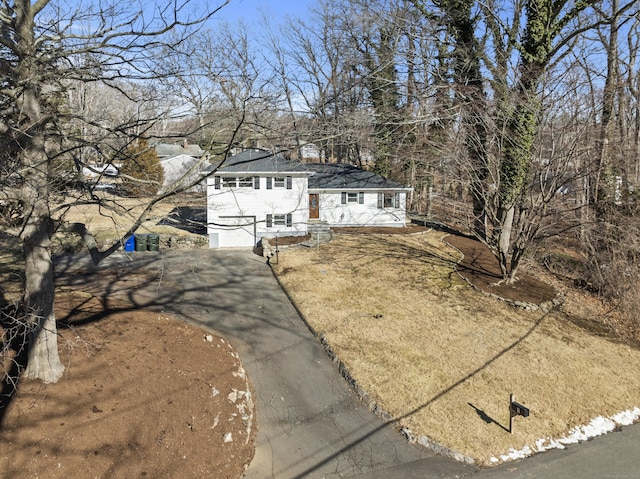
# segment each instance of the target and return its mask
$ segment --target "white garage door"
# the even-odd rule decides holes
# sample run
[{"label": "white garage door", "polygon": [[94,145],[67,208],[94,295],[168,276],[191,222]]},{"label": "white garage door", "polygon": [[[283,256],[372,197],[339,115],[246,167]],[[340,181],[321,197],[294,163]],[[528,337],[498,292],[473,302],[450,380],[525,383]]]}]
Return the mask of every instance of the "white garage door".
[{"label": "white garage door", "polygon": [[256,220],[255,216],[243,216],[241,217],[220,217],[216,222],[216,226],[210,229],[210,247],[253,247],[256,243]]}]

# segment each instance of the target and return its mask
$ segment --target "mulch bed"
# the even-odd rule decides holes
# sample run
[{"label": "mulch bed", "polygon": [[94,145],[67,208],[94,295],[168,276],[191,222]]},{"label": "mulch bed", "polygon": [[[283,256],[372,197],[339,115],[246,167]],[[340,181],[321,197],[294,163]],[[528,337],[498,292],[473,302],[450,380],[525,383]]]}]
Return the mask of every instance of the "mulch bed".
[{"label": "mulch bed", "polygon": [[540,304],[551,301],[556,298],[557,293],[555,289],[546,283],[526,275],[522,275],[512,284],[501,283],[501,272],[497,260],[486,245],[471,237],[461,234],[449,234],[443,241],[459,250],[464,256],[458,264],[458,271],[461,276],[478,289],[498,296],[505,299],[535,304]]}]

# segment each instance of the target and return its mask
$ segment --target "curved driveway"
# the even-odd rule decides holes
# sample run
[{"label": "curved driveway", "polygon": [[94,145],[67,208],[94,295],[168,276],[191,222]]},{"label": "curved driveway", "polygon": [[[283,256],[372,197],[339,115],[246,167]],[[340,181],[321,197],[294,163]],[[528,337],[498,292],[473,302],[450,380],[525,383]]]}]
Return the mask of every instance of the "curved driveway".
[{"label": "curved driveway", "polygon": [[[410,444],[390,425],[386,425],[366,408],[347,385],[277,283],[264,259],[244,250],[224,251],[202,249],[116,254],[95,268],[77,256],[66,257],[55,268],[62,281],[103,296],[105,301],[125,296],[138,307],[162,311],[225,336],[238,351],[255,389],[257,409],[256,455],[244,476],[249,479],[338,478],[459,478],[463,477],[494,478],[573,478],[640,477],[640,429],[636,426],[594,441],[562,451],[554,451],[485,471],[436,455],[419,446]],[[98,274],[87,277],[86,273],[92,269]]]}]

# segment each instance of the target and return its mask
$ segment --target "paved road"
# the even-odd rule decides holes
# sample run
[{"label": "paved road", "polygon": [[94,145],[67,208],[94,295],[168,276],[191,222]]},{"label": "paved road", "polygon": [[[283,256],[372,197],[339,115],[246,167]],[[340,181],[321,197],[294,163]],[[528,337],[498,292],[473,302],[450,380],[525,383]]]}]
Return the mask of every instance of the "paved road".
[{"label": "paved road", "polygon": [[[118,280],[106,274],[94,275],[92,279],[74,278],[75,286],[104,296],[105,301],[124,296],[140,307],[159,310],[212,330],[228,338],[240,354],[256,392],[258,429],[255,458],[245,474],[247,479],[342,478],[461,478],[466,477],[500,479],[539,478],[640,478],[640,429],[636,426],[600,439],[562,451],[554,451],[485,471],[436,455],[419,446],[408,444],[393,427],[386,425],[363,405],[347,385],[279,286],[263,259],[246,251],[188,250],[113,255],[96,269],[118,271]],[[57,272],[91,268],[87,261],[74,256],[57,265]]]}]

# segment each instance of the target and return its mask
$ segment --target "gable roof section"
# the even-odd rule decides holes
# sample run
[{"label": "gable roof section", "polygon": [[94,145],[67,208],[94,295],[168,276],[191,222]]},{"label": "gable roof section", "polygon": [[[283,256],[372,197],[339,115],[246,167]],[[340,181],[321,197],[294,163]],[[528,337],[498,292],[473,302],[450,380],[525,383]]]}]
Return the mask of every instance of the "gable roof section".
[{"label": "gable roof section", "polygon": [[186,155],[194,157],[200,157],[204,154],[204,150],[202,150],[198,144],[178,144],[158,143],[155,147],[157,155],[162,159],[166,159],[181,155]]},{"label": "gable roof section", "polygon": [[325,164],[303,164],[306,169],[315,173],[310,177],[308,186],[310,190],[338,190],[351,189],[364,190],[368,189],[383,190],[411,190],[401,184],[369,171],[363,170],[352,165],[344,164]]},{"label": "gable roof section", "polygon": [[280,174],[289,173],[307,173],[307,170],[298,162],[285,159],[282,155],[269,152],[265,150],[251,149],[227,158],[219,169],[217,173],[254,174],[265,173]]}]

